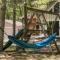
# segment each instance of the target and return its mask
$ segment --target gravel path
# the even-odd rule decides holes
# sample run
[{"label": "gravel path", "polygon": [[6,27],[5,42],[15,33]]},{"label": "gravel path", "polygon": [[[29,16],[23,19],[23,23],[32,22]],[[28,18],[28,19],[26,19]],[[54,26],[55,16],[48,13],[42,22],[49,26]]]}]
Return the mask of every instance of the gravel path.
[{"label": "gravel path", "polygon": [[22,53],[21,54],[17,53],[9,53],[11,54],[5,53],[0,53],[0,60],[60,60],[60,55],[54,55],[42,54],[34,54]]}]

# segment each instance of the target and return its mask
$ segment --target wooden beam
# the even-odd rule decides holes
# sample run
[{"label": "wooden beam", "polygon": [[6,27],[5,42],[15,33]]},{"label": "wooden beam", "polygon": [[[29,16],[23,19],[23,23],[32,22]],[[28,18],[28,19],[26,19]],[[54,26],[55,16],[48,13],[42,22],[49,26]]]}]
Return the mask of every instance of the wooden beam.
[{"label": "wooden beam", "polygon": [[47,11],[49,11],[59,2],[55,1],[47,7]]},{"label": "wooden beam", "polygon": [[25,2],[24,9],[24,17],[25,27],[26,29],[27,23],[27,4]]},{"label": "wooden beam", "polygon": [[41,13],[51,14],[54,15],[58,15],[59,17],[59,14],[57,13],[46,11],[33,8],[27,6],[27,10],[33,11]]}]

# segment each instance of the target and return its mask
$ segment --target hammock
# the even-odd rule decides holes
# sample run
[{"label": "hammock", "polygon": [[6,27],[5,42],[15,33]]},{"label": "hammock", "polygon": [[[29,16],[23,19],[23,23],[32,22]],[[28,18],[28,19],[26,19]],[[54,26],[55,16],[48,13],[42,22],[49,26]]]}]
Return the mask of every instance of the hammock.
[{"label": "hammock", "polygon": [[57,33],[52,33],[54,34],[50,35],[45,39],[41,41],[33,43],[34,44],[26,43],[25,41],[17,39],[16,37],[12,36],[8,36],[9,40],[14,43],[23,48],[41,48],[47,45],[53,41],[55,40]]}]

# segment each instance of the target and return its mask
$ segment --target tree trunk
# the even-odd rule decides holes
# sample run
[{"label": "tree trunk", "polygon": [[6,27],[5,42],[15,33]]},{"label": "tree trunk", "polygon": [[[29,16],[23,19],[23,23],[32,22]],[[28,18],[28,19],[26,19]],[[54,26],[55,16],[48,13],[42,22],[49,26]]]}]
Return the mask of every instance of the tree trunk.
[{"label": "tree trunk", "polygon": [[13,7],[13,35],[15,36],[16,24],[16,0],[13,0],[13,4],[14,2]]},{"label": "tree trunk", "polygon": [[[15,36],[16,30],[16,0],[13,0],[13,36]],[[16,47],[17,47],[17,46],[16,45]],[[16,48],[16,50],[17,50],[17,49]]]},{"label": "tree trunk", "polygon": [[3,30],[3,32],[0,28],[0,51],[2,51],[3,45],[4,33],[5,20],[5,16],[6,6],[6,0],[2,0],[2,4],[0,10],[0,26]]}]

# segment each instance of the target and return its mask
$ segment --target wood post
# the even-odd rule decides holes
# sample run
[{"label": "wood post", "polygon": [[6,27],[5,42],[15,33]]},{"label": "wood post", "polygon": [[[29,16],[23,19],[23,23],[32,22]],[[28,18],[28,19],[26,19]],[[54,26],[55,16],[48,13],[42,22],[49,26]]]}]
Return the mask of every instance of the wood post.
[{"label": "wood post", "polygon": [[25,28],[26,30],[27,20],[27,3],[25,3],[24,8],[24,16]]}]

